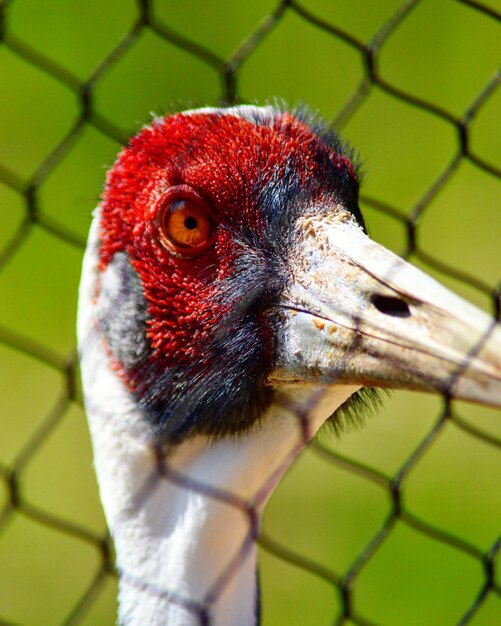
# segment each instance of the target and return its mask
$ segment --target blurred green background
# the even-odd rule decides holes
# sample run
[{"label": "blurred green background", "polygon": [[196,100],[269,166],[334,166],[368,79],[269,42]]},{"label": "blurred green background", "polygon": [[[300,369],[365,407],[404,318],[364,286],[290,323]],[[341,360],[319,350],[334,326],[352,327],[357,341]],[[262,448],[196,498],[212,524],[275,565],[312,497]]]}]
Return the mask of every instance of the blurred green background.
[{"label": "blurred green background", "polygon": [[[0,623],[21,625],[114,624],[116,582],[107,575],[89,592],[103,565],[100,551],[80,534],[63,531],[65,521],[88,530],[92,536],[104,536],[105,524],[98,498],[89,439],[79,393],[68,401],[68,370],[74,354],[76,299],[83,243],[105,174],[124,139],[157,114],[199,104],[217,104],[231,96],[222,79],[225,64],[234,59],[238,101],[262,103],[275,97],[306,102],[334,121],[366,77],[364,56],[357,48],[307,17],[302,11],[368,45],[403,4],[396,0],[307,0],[287,6],[274,0],[152,0],[153,28],[140,21],[140,3],[129,0],[14,0],[0,5],[4,17],[0,63]],[[469,554],[397,520],[386,539],[353,581],[353,601],[357,614],[380,626],[444,626],[458,624],[486,582],[481,560],[501,534],[501,413],[456,402],[453,414],[487,437],[473,436],[450,419],[403,481],[403,505],[414,516],[474,547]],[[405,222],[460,151],[457,126],[392,94],[375,81],[341,119],[342,133],[360,152],[365,163],[364,208],[372,236],[400,254],[408,247]],[[375,51],[378,79],[446,111],[452,119],[464,117],[498,70],[501,35],[499,18],[455,0],[423,0],[415,5]],[[269,504],[263,525],[267,536],[339,576],[344,576],[392,512],[389,488],[308,450],[297,462]],[[493,89],[468,120],[469,148],[487,167],[459,157],[445,185],[429,200],[416,224],[419,248],[430,256],[495,288],[501,279],[501,196],[499,180],[487,170],[501,167],[501,89]],[[325,433],[321,445],[392,479],[440,418],[444,404],[440,398],[396,392],[365,428],[336,438]],[[333,624],[342,610],[339,589],[313,573],[260,550],[265,626]],[[483,626],[501,625],[501,558],[497,556],[495,585],[468,624]],[[493,310],[488,293],[425,264],[421,255],[410,258],[477,305]],[[402,219],[374,207],[373,199],[395,206]],[[11,502],[13,468],[20,498]],[[259,28],[269,31],[256,42],[251,36]],[[494,1],[483,5],[501,13],[501,5]],[[89,96],[83,111],[81,87]],[[88,602],[78,611],[80,601],[89,591]]]}]

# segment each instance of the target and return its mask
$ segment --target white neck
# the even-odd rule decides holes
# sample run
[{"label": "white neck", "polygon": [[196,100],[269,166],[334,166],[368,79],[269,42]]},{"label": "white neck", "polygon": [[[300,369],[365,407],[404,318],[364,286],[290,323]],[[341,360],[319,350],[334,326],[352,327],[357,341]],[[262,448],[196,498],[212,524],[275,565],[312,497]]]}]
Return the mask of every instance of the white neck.
[{"label": "white neck", "polygon": [[[271,409],[259,431],[235,441],[224,440],[212,445],[200,436],[185,442],[170,453],[165,462],[157,460],[151,448],[130,434],[121,422],[120,416],[106,415],[90,405],[89,416],[95,451],[95,459],[103,503],[116,546],[118,568],[123,574],[120,581],[120,623],[137,626],[141,624],[180,626],[201,625],[199,614],[185,610],[183,603],[191,601],[203,606],[213,591],[215,596],[207,607],[212,626],[256,626],[256,531],[263,508],[272,490],[304,445],[299,420],[276,405]],[[324,400],[323,419],[353,392],[353,388],[339,387]],[[318,416],[310,422],[312,435],[323,420]],[[244,508],[244,503],[255,508],[256,516],[254,520]],[[227,502],[216,499],[221,491]],[[162,476],[165,466],[168,473]]]},{"label": "white neck", "polygon": [[223,439],[212,445],[203,437],[195,437],[170,450],[165,459],[159,460],[153,447],[140,437],[142,416],[120,379],[111,368],[101,341],[95,330],[93,303],[96,270],[95,255],[90,249],[86,256],[81,287],[78,331],[86,405],[95,454],[95,464],[107,520],[115,541],[120,579],[119,622],[131,626],[148,625],[197,626],[205,623],[200,612],[204,608],[212,626],[256,626],[256,555],[255,540],[262,511],[273,489],[302,448],[327,417],[355,391],[356,387],[334,386],[318,396],[314,410],[309,412],[306,431],[297,416],[284,406],[300,408],[316,389],[311,386],[283,387],[281,401],[270,408],[257,429],[240,439]]}]

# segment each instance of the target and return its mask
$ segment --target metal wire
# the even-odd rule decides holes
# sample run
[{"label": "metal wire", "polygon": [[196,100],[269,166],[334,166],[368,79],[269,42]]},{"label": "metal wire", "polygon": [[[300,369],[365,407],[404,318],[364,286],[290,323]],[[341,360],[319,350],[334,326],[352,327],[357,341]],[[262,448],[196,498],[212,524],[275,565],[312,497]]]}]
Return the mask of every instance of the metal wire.
[{"label": "metal wire", "polygon": [[[150,32],[202,62],[220,77],[220,104],[240,103],[239,79],[242,69],[274,29],[290,14],[341,42],[359,55],[363,78],[332,121],[334,127],[341,128],[356,115],[376,87],[394,100],[430,114],[456,133],[456,146],[442,170],[437,172],[420,199],[408,211],[366,194],[361,195],[364,204],[391,217],[402,225],[406,233],[405,257],[412,255],[428,266],[485,294],[491,299],[494,315],[500,320],[500,287],[494,289],[481,279],[450,266],[423,249],[419,237],[422,220],[435,197],[448,183],[461,164],[469,162],[493,178],[501,178],[501,169],[473,149],[470,131],[472,122],[500,86],[501,72],[491,77],[462,114],[457,115],[443,107],[407,92],[382,76],[378,62],[381,50],[420,4],[419,0],[406,1],[367,42],[324,18],[308,7],[308,1],[281,0],[229,57],[224,58],[177,32],[175,23],[167,25],[154,15],[151,0],[138,0],[136,21],[115,47],[84,80],[67,68],[62,59],[50,57],[27,41],[16,36],[9,28],[9,11],[16,0],[0,3],[0,45],[41,73],[46,74],[69,90],[77,98],[79,113],[71,128],[28,178],[23,178],[6,163],[0,163],[0,181],[23,199],[24,207],[23,219],[0,251],[0,273],[9,267],[36,226],[78,250],[83,250],[85,241],[56,219],[40,211],[40,191],[50,176],[61,165],[86,128],[92,127],[107,137],[124,144],[129,135],[96,109],[94,99],[96,87],[106,74],[120,63],[145,32]],[[482,568],[483,579],[471,604],[467,608],[457,624],[470,624],[490,596],[501,598],[501,587],[496,574],[496,560],[501,549],[501,536],[486,550],[416,516],[406,504],[404,494],[406,481],[422,459],[436,444],[447,425],[452,425],[473,439],[481,441],[501,453],[501,440],[471,425],[458,413],[448,397],[444,397],[443,406],[433,425],[396,473],[390,476],[338,453],[316,440],[311,445],[315,454],[371,483],[386,493],[392,505],[385,520],[344,571],[336,572],[307,557],[263,531],[259,540],[262,548],[284,561],[300,567],[332,585],[340,599],[341,611],[332,618],[332,624],[340,626],[349,622],[361,626],[380,624],[360,609],[353,596],[357,581],[366,566],[392,534],[398,522],[461,553]],[[0,461],[0,480],[8,495],[0,514],[0,543],[15,516],[22,516],[64,535],[71,535],[98,552],[99,563],[94,576],[62,623],[77,624],[82,622],[109,578],[116,576],[112,546],[108,533],[99,534],[30,503],[23,490],[23,479],[33,457],[66,418],[71,403],[81,404],[76,350],[63,358],[40,337],[37,342],[0,325],[0,344],[30,357],[61,376],[61,390],[51,409],[33,432],[29,433],[11,463]],[[142,494],[137,494],[138,506],[159,481],[166,480],[224,501],[241,510],[249,519],[249,532],[239,553],[216,581],[202,604],[179,596],[167,589],[158,589],[146,581],[137,580],[134,584],[170,598],[198,616],[201,624],[211,624],[210,605],[222,591],[258,535],[257,509],[267,487],[250,503],[232,494],[220,493],[203,484],[195,484],[170,468],[161,451],[157,451],[156,472]],[[457,0],[494,23],[501,23],[501,13],[480,2]],[[3,618],[0,593],[0,624],[14,624]],[[302,430],[307,429],[303,416],[296,410]],[[134,582],[134,572],[122,572],[123,576]]]}]

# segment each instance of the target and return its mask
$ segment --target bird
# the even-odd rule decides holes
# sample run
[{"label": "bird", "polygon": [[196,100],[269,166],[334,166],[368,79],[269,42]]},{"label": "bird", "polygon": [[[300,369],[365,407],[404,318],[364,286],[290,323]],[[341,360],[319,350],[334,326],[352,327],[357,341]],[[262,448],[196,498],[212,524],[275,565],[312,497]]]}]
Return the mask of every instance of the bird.
[{"label": "bird", "polygon": [[362,171],[357,154],[319,116],[303,106],[290,109],[277,103],[194,109],[155,118],[125,145],[108,173],[102,197],[93,218],[84,259],[78,305],[78,341],[85,401],[101,498],[115,546],[119,586],[118,622],[128,626],[257,626],[261,621],[256,544],[262,514],[271,494],[293,461],[325,423],[338,428],[374,403],[378,389],[408,388],[501,407],[501,330],[495,320],[370,238],[358,202]]}]

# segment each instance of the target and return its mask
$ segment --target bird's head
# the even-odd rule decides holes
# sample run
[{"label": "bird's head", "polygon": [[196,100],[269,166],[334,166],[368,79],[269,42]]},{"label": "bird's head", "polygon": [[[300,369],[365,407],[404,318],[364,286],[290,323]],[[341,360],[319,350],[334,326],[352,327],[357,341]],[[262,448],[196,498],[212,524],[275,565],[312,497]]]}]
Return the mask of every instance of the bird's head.
[{"label": "bird's head", "polygon": [[241,107],[224,110],[198,110],[158,119],[132,139],[110,171],[98,219],[99,278],[95,287],[96,321],[111,362],[143,412],[152,434],[171,444],[200,432],[214,438],[242,433],[253,427],[284,385],[335,384],[399,387],[438,391],[476,401],[501,404],[501,358],[493,343],[500,345],[500,332],[485,314],[467,304],[367,237],[358,204],[359,174],[351,153],[332,132],[310,117],[269,108]]}]

